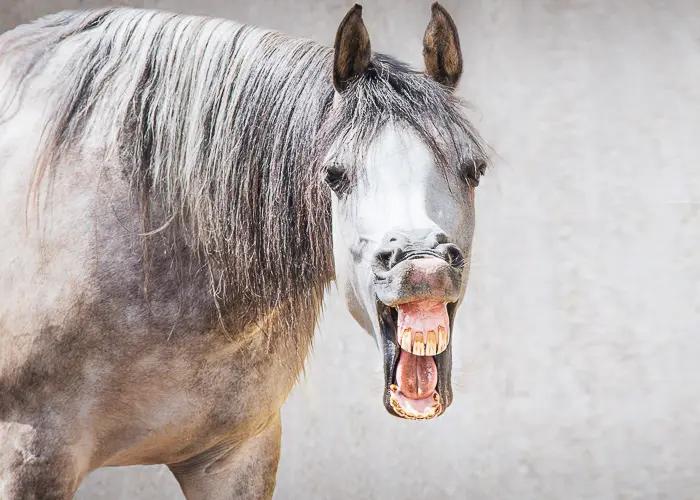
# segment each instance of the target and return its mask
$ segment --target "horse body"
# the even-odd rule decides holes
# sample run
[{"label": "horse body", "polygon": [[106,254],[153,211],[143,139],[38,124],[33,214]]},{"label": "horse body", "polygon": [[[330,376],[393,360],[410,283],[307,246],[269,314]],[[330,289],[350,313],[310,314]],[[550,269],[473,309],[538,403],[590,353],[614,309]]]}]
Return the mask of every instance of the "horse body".
[{"label": "horse body", "polygon": [[[0,398],[0,471],[16,467],[28,476],[47,477],[47,466],[54,482],[38,488],[59,498],[72,492],[86,473],[100,466],[159,463],[176,464],[216,447],[209,462],[216,462],[230,447],[270,426],[275,429],[280,407],[297,374],[291,369],[286,373],[279,368],[296,362],[267,356],[268,346],[256,326],[241,325],[232,343],[221,330],[213,304],[208,300],[209,282],[201,273],[189,272],[182,281],[187,284],[178,295],[167,292],[177,289],[165,257],[152,263],[152,297],[146,303],[143,291],[143,259],[137,236],[138,218],[125,195],[128,187],[114,165],[104,165],[99,177],[90,163],[65,162],[57,172],[52,200],[53,213],[62,213],[60,220],[48,219],[44,232],[24,237],[25,196],[32,169],[30,150],[17,150],[16,144],[29,145],[27,133],[39,135],[42,122],[18,124],[15,120],[2,128],[3,183],[0,259],[7,264],[2,273]],[[2,498],[26,498],[10,481],[5,483]],[[274,450],[269,462],[277,463]],[[188,310],[180,314],[184,302]]]},{"label": "horse body", "polygon": [[[146,264],[142,247],[140,210],[130,197],[131,187],[118,161],[105,161],[102,142],[89,139],[78,152],[63,159],[52,177],[50,208],[41,215],[39,230],[33,225],[37,210],[27,210],[27,198],[53,89],[51,77],[63,71],[80,41],[62,46],[22,98],[22,109],[0,128],[2,234],[0,286],[0,353],[0,497],[25,498],[21,485],[33,477],[43,495],[60,497],[69,496],[86,473],[104,465],[171,464],[186,491],[188,486],[179,471],[191,481],[193,474],[186,460],[197,456],[195,469],[215,473],[214,463],[235,462],[240,454],[230,452],[255,436],[273,436],[254,474],[250,492],[240,491],[242,497],[271,493],[270,476],[274,478],[278,454],[279,409],[296,380],[311,339],[317,310],[297,319],[301,340],[290,350],[285,337],[262,332],[274,324],[275,309],[251,322],[235,305],[227,308],[222,322],[211,296],[209,277],[189,248],[156,241],[147,249],[152,255]],[[172,273],[172,253],[178,253],[179,273]],[[206,498],[206,487],[197,492]],[[14,479],[7,471],[17,469]]]},{"label": "horse body", "polygon": [[[297,375],[298,353],[285,351],[261,334],[265,317],[256,326],[229,321],[236,334],[233,342],[222,329],[209,296],[209,282],[193,263],[182,282],[187,284],[178,294],[166,256],[151,262],[151,300],[144,300],[142,255],[136,233],[140,222],[125,194],[128,188],[115,166],[105,165],[98,177],[89,164],[66,162],[57,173],[51,207],[62,214],[61,220],[47,225],[40,235],[24,237],[24,197],[15,195],[25,191],[31,170],[30,155],[22,152],[9,158],[3,170],[2,222],[3,242],[0,257],[7,265],[0,278],[3,294],[0,307],[2,350],[0,361],[0,461],[2,498],[26,498],[7,476],[7,471],[18,466],[24,480],[50,477],[53,482],[37,486],[48,498],[69,496],[86,473],[100,466],[167,463],[189,472],[186,460],[198,455],[197,469],[209,467],[247,439],[271,428],[273,435],[268,468],[256,467],[255,477],[274,476],[277,460],[279,410]],[[28,143],[11,132],[14,122],[3,128],[1,151],[16,150],[17,141]],[[40,122],[34,127],[17,127],[18,131],[41,131]],[[165,246],[153,250],[162,255],[167,251]],[[241,493],[257,495],[257,489]],[[305,331],[311,336],[313,324]]]},{"label": "horse body", "polygon": [[[340,91],[363,57],[338,60],[358,47],[343,47],[343,29],[363,29],[355,8],[341,26],[335,52],[310,42],[225,21],[125,9],[58,14],[0,37],[0,148],[0,263],[0,498],[69,498],[88,472],[102,466],[167,463],[189,498],[269,498],[272,494],[280,444],[280,409],[301,371],[310,345],[325,288],[334,275],[330,211],[343,212],[348,196],[331,197],[319,170],[339,142],[347,142],[339,110]],[[371,316],[378,309],[358,291],[362,286],[356,276],[344,280],[356,287],[346,296],[352,313],[367,331],[387,328]],[[446,249],[442,273],[455,283],[449,301],[461,301],[467,274],[453,265]],[[387,389],[396,376],[395,359],[387,367],[386,407],[393,415],[421,417],[399,407]],[[429,225],[432,255],[440,256],[447,237],[433,234],[441,228],[420,214],[413,219]],[[456,239],[467,255],[473,229],[468,211],[454,220],[455,227],[470,225]],[[448,373],[437,384],[443,400],[430,411],[444,411],[451,397]],[[436,219],[443,227],[455,213],[448,205]],[[461,201],[470,211],[474,196],[470,187]],[[347,234],[334,224],[336,247]],[[449,351],[438,362],[438,370],[447,370]],[[347,253],[336,248],[336,262],[343,264]],[[364,131],[368,137],[381,128],[375,124]]]}]

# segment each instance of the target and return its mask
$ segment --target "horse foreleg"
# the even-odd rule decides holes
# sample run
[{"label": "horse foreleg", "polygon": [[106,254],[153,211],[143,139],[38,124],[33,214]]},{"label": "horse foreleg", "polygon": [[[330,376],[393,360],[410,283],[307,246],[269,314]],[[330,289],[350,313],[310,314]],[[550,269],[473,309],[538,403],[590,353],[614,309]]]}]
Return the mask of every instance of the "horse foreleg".
[{"label": "horse foreleg", "polygon": [[0,422],[0,500],[64,500],[71,499],[79,480],[74,457],[51,432],[39,432],[33,425],[14,422]]},{"label": "horse foreleg", "polygon": [[281,439],[281,427],[279,413],[259,433],[242,441],[235,440],[217,445],[216,447],[179,464],[170,465],[170,469],[175,476],[188,500],[219,500],[228,499],[268,500],[272,498],[279,458]]}]

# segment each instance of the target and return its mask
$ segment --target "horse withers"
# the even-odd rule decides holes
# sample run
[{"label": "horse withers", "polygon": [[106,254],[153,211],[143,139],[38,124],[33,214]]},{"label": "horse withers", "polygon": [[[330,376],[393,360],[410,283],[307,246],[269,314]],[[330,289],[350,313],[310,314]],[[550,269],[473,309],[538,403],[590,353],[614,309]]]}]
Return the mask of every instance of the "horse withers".
[{"label": "horse withers", "polygon": [[443,414],[452,401],[450,377],[454,318],[467,284],[474,224],[474,190],[489,160],[454,91],[463,70],[457,28],[447,12],[436,2],[424,38],[425,71],[415,71],[388,56],[372,52],[359,5],[350,10],[338,28],[334,47],[224,20],[126,8],[58,13],[0,36],[0,417],[0,498],[70,498],[88,472],[103,466],[167,463],[188,499],[271,498],[280,448],[280,408],[301,373],[327,287],[336,278],[355,320],[377,339],[384,365],[383,404],[391,415],[407,419],[429,419]]}]

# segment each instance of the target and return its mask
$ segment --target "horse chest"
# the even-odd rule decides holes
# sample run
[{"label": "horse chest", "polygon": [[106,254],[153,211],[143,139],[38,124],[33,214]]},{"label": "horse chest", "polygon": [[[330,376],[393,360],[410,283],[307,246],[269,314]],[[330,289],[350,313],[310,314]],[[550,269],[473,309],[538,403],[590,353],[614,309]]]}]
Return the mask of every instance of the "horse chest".
[{"label": "horse chest", "polygon": [[122,394],[120,403],[103,401],[104,419],[110,419],[116,414],[123,414],[120,424],[113,426],[105,436],[114,443],[104,451],[110,456],[108,463],[114,465],[133,463],[157,463],[178,461],[206,449],[222,439],[244,439],[250,435],[279,410],[294,382],[289,373],[279,371],[279,359],[272,359],[254,345],[258,342],[253,337],[253,348],[240,346],[244,339],[238,342],[223,343],[216,333],[202,335],[198,343],[189,339],[156,349],[151,349],[122,369],[119,376],[113,378],[110,392]]}]

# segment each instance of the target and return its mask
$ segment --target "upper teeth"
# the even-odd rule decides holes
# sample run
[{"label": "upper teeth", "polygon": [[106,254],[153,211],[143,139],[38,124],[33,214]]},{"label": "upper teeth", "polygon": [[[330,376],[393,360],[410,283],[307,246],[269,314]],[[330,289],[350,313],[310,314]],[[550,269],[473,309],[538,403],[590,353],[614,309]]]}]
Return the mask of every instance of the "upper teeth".
[{"label": "upper teeth", "polygon": [[449,337],[446,329],[441,325],[438,329],[438,343],[437,352],[441,352],[446,349],[449,341]]},{"label": "upper teeth", "polygon": [[425,346],[423,336],[423,332],[416,332],[414,336],[413,347],[413,354],[422,356],[426,354],[425,350]]},{"label": "upper teeth", "polygon": [[434,330],[427,331],[426,349],[425,351],[426,355],[437,355],[437,336]]},{"label": "upper teeth", "polygon": [[441,353],[447,348],[449,341],[449,336],[446,328],[442,325],[437,328],[437,333],[433,330],[428,330],[426,334],[421,331],[413,332],[411,328],[405,328],[400,332],[398,342],[402,349],[415,355],[422,356],[433,356]]},{"label": "upper teeth", "polygon": [[409,352],[412,352],[412,348],[413,344],[411,330],[410,328],[406,328],[403,333],[400,344],[402,349],[403,349]]}]

